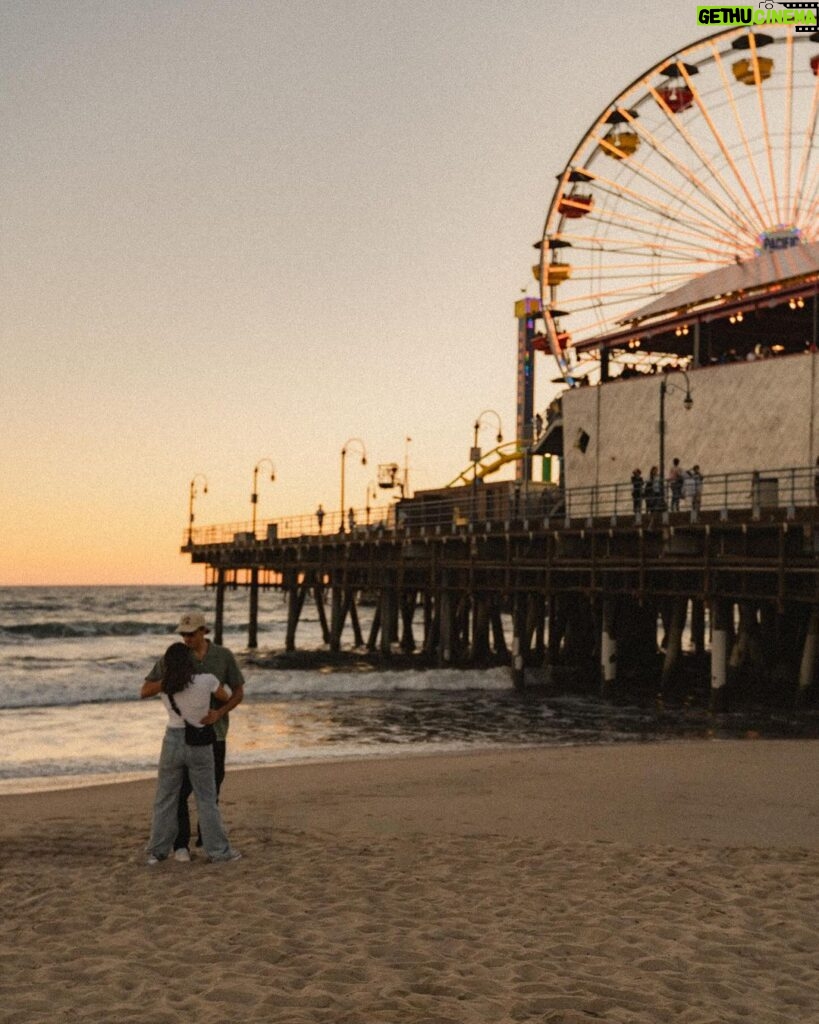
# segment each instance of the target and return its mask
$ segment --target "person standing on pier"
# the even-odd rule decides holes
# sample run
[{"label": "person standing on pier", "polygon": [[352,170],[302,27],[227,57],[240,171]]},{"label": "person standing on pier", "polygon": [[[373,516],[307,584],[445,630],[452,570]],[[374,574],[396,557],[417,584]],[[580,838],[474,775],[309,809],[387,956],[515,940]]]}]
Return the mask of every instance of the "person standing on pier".
[{"label": "person standing on pier", "polygon": [[634,515],[640,514],[642,505],[644,485],[641,469],[635,468],[630,479]]},{"label": "person standing on pier", "polygon": [[684,472],[680,464],[680,458],[674,458],[668,476],[668,483],[670,495],[670,509],[672,512],[680,510],[680,501],[682,496],[684,479]]},{"label": "person standing on pier", "polygon": [[[225,774],[226,740],[229,724],[228,713],[242,701],[244,694],[244,679],[233,654],[228,648],[216,644],[207,639],[208,626],[203,615],[197,612],[183,614],[176,630],[191,653],[196,673],[210,673],[232,694],[225,704],[212,699],[212,709],[209,717],[216,733],[216,741],[213,746],[215,779],[217,800]],[[178,829],[174,847],[174,858],[180,861],[190,861],[189,847],[191,830],[188,800],[193,790],[188,772],[185,770],[178,804]],[[165,672],[164,659],[159,658],[144,682],[155,685],[157,694]],[[202,845],[200,835],[196,845]]]},{"label": "person standing on pier", "polygon": [[695,464],[690,470],[686,471],[684,482],[684,496],[690,499],[691,503],[692,511],[699,511],[701,505],[701,501],[703,485],[703,478],[700,472],[699,464]]},{"label": "person standing on pier", "polygon": [[322,505],[320,503],[315,513],[318,524],[318,530],[320,534],[323,532],[323,523],[325,516],[325,512]]},{"label": "person standing on pier", "polygon": [[645,497],[646,511],[650,513],[662,510],[663,504],[663,483],[660,477],[658,466],[652,466],[649,472],[649,476],[645,484],[644,493]]}]

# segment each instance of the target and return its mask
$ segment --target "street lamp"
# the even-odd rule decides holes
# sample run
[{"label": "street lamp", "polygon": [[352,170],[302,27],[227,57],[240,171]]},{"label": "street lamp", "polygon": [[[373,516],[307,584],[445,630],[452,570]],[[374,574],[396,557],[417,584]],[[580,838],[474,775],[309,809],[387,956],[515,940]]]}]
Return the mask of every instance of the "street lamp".
[{"label": "street lamp", "polygon": [[470,459],[473,464],[473,478],[472,485],[473,499],[472,503],[473,507],[473,519],[475,514],[475,505],[477,482],[477,473],[478,463],[483,455],[478,443],[479,432],[483,423],[483,418],[490,415],[495,417],[497,421],[497,433],[496,438],[497,444],[501,444],[503,440],[501,420],[500,415],[493,409],[485,409],[479,414],[474,423],[474,427],[473,446],[470,453]]},{"label": "street lamp", "polygon": [[672,389],[684,392],[683,404],[686,411],[690,411],[693,405],[690,384],[686,371],[675,371],[682,374],[685,380],[685,387],[668,380],[667,376],[662,377],[660,384],[659,431],[659,467],[660,485],[663,497],[663,507],[665,504],[665,402],[667,390]]},{"label": "street lamp", "polygon": [[410,496],[409,487],[409,445],[413,439],[407,436],[405,439],[404,455],[403,478],[404,487],[403,488],[402,496],[407,498]]},{"label": "street lamp", "polygon": [[362,466],[367,464],[366,451],[363,441],[360,438],[354,437],[348,439],[344,444],[341,450],[341,473],[340,502],[340,527],[339,532],[345,532],[344,522],[345,510],[345,460],[348,452],[354,444],[360,449]]},{"label": "street lamp", "polygon": [[376,482],[371,479],[367,485],[365,503],[366,525],[369,526],[370,522],[370,514],[371,510],[370,501],[376,501],[378,497],[378,492]]},{"label": "street lamp", "polygon": [[261,467],[266,464],[270,466],[270,478],[271,482],[275,481],[275,466],[268,457],[259,461],[255,466],[253,472],[253,489],[251,497],[252,511],[252,531],[255,538],[257,511],[258,496],[257,485],[258,473]]},{"label": "street lamp", "polygon": [[207,479],[203,474],[197,473],[190,482],[189,497],[189,516],[188,545],[192,544],[192,534],[194,519],[194,501],[197,496],[196,483],[199,478],[203,481],[203,493],[206,494],[208,490]]}]

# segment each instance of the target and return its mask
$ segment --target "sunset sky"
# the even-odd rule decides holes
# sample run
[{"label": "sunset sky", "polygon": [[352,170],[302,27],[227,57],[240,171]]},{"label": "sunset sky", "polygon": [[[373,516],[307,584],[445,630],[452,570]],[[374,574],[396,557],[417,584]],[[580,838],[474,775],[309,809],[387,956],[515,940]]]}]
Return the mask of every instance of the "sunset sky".
[{"label": "sunset sky", "polygon": [[[4,0],[0,6],[1,197],[0,231],[2,520],[4,537],[0,584],[200,582],[203,573],[178,552],[187,521],[189,480],[205,473],[210,488],[196,500],[197,525],[248,520],[254,464],[269,456],[276,465],[277,481],[259,481],[259,520],[338,507],[340,448],[351,435],[364,439],[370,464],[348,463],[346,503],[361,506],[379,462],[403,462],[407,436],[412,489],[445,485],[467,464],[475,416],[486,407],[499,411],[507,439],[514,434],[516,358],[513,304],[525,287],[536,294],[530,268],[558,173],[594,118],[633,78],[676,49],[703,36],[694,3],[558,3],[553,0],[323,0],[186,0]],[[553,397],[554,363],[539,361],[538,409]]]}]

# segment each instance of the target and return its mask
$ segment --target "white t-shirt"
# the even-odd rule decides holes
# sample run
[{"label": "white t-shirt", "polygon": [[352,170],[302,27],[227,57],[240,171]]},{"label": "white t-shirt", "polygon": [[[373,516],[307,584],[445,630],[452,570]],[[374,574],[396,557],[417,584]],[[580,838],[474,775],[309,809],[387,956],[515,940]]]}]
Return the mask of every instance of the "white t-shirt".
[{"label": "white t-shirt", "polygon": [[200,673],[194,675],[191,684],[184,690],[173,695],[174,699],[183,717],[176,714],[173,710],[167,695],[163,691],[160,695],[168,713],[168,727],[173,728],[184,728],[185,719],[192,724],[199,726],[203,717],[207,714],[210,708],[210,695],[217,690],[220,684],[218,678],[211,673]]}]

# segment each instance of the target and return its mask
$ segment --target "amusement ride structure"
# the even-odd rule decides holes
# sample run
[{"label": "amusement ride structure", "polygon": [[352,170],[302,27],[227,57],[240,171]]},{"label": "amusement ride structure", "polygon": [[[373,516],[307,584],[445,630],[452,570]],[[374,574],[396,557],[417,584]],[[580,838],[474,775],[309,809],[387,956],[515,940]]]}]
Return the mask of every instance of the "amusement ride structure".
[{"label": "amusement ride structure", "polygon": [[[819,33],[764,25],[765,32],[736,27],[701,40],[656,63],[611,101],[585,133],[561,173],[546,216],[535,273],[540,285],[545,344],[566,380],[607,377],[619,366],[648,366],[682,360],[704,364],[726,339],[726,328],[745,323],[745,329],[731,333],[730,347],[763,344],[771,313],[776,312],[778,352],[802,351],[805,340],[816,342],[812,310],[819,264],[819,169],[813,157],[819,110]],[[704,351],[703,326],[720,323],[719,339],[712,330],[712,354]]]}]

